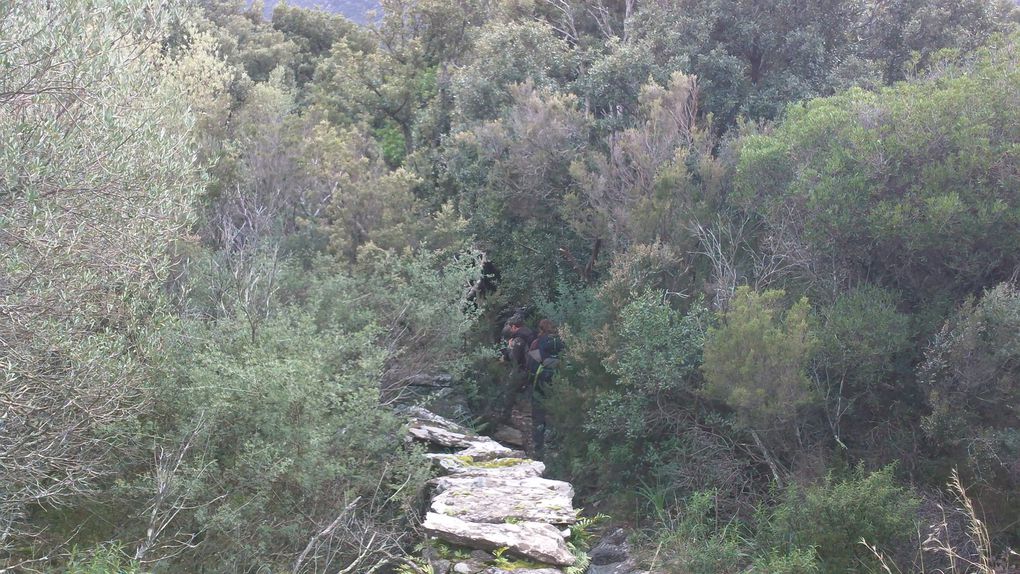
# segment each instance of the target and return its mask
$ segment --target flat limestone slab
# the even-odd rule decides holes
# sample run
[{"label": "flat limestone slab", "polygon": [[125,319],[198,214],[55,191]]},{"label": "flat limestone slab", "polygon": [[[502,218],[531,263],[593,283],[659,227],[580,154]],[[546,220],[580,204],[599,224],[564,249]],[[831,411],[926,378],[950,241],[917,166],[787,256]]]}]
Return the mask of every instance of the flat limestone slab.
[{"label": "flat limestone slab", "polygon": [[516,478],[539,477],[544,473],[545,467],[544,463],[528,459],[510,458],[499,458],[479,463],[466,461],[461,454],[446,454],[430,453],[425,456],[437,462],[441,468],[453,476],[462,477],[488,477],[510,479]]},{"label": "flat limestone slab", "polygon": [[471,434],[470,430],[463,426],[420,407],[410,407],[406,412],[410,417],[410,422],[413,423],[417,422],[426,423],[432,426],[438,426],[457,433],[466,434]]},{"label": "flat limestone slab", "polygon": [[436,493],[440,493],[451,488],[472,488],[476,489],[491,488],[519,487],[544,491],[548,491],[572,499],[574,495],[572,485],[568,482],[537,477],[511,478],[506,478],[499,476],[473,476],[453,475],[440,477],[429,482],[435,487]]},{"label": "flat limestone slab", "polygon": [[561,566],[568,566],[574,563],[575,559],[557,528],[549,524],[526,522],[514,524],[496,524],[468,522],[455,517],[429,512],[423,524],[424,529],[430,534],[452,543],[491,551],[505,546],[513,553],[540,562]]},{"label": "flat limestone slab", "polygon": [[467,448],[456,452],[460,456],[469,456],[478,461],[523,456],[523,452],[512,449],[492,440],[481,440],[473,443]]},{"label": "flat limestone slab", "polygon": [[437,425],[433,425],[426,422],[416,420],[409,425],[408,434],[414,438],[446,447],[469,447],[479,442],[496,442],[486,437],[480,437],[450,430]]},{"label": "flat limestone slab", "polygon": [[544,488],[533,488],[507,481],[503,486],[491,486],[480,488],[462,484],[448,488],[433,498],[431,508],[432,512],[456,517],[469,522],[482,523],[502,523],[510,519],[522,521],[552,524],[573,524],[577,518],[570,496],[566,496],[561,492]]}]

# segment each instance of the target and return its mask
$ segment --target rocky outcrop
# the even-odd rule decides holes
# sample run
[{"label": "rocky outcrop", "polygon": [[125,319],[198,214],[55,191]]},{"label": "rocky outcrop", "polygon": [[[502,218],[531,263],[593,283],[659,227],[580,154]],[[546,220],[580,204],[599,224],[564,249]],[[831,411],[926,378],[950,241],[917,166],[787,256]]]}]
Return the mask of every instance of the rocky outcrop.
[{"label": "rocky outcrop", "polygon": [[561,531],[550,524],[530,522],[493,524],[470,522],[435,512],[429,512],[423,524],[423,528],[432,535],[452,543],[489,550],[505,547],[515,554],[544,563],[564,566],[573,564],[575,558],[566,546]]},{"label": "rocky outcrop", "polygon": [[[458,456],[469,457],[475,460],[486,460],[516,456],[523,454],[504,446],[490,438],[471,434],[464,429],[449,428],[453,424],[448,421],[424,420],[414,420],[407,430],[410,437],[445,447],[459,448]],[[435,414],[432,419],[438,418]]]},{"label": "rocky outcrop", "polygon": [[[444,473],[433,481],[434,494],[422,528],[432,536],[457,545],[489,551],[505,548],[508,554],[550,567],[512,568],[515,574],[561,574],[559,567],[573,565],[576,559],[566,544],[570,531],[568,526],[577,521],[577,512],[572,506],[573,489],[569,483],[541,478],[545,468],[542,462],[524,458],[523,454],[488,437],[478,435],[461,426],[427,411],[415,409],[408,428],[409,439],[424,442],[434,449],[447,450],[426,454]],[[483,561],[478,555],[451,565],[449,572],[503,574],[494,560]]]},{"label": "rocky outcrop", "polygon": [[436,493],[441,493],[452,488],[464,488],[468,487],[477,489],[492,488],[504,488],[525,487],[534,489],[543,493],[547,491],[571,499],[574,493],[570,483],[542,478],[536,475],[522,478],[509,479],[499,476],[454,475],[456,476],[445,476],[434,479],[430,482],[435,488]]},{"label": "rocky outcrop", "polygon": [[[483,481],[480,488],[475,481],[456,482],[434,497],[431,507],[433,512],[456,517],[466,521],[480,523],[500,523],[517,521],[540,522],[548,524],[569,524],[576,521],[576,513],[572,507],[570,489],[558,489],[553,485],[549,487],[534,478],[517,481],[504,479]],[[545,481],[553,484],[557,481]]]},{"label": "rocky outcrop", "polygon": [[455,476],[472,477],[485,477],[509,479],[521,479],[529,477],[539,477],[544,473],[545,467],[543,463],[529,459],[519,458],[504,458],[485,461],[481,464],[477,461],[466,458],[458,454],[430,454],[425,455],[433,459],[443,470]]}]

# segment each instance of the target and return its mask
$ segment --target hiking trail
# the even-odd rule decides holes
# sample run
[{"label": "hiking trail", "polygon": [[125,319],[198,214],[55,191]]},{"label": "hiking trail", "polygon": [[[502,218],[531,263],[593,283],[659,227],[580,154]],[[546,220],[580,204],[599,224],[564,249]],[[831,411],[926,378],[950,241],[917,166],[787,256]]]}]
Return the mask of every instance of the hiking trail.
[{"label": "hiking trail", "polygon": [[[508,553],[544,566],[512,570],[518,574],[561,574],[561,567],[573,565],[576,559],[567,544],[571,524],[577,522],[577,511],[572,507],[573,489],[570,483],[542,478],[546,466],[541,462],[526,458],[522,452],[503,445],[489,437],[478,435],[459,425],[419,407],[411,411],[412,418],[408,430],[409,438],[427,443],[433,451],[437,448],[454,452],[430,452],[425,455],[445,473],[430,482],[434,489],[423,527],[429,535],[453,544],[490,552],[505,548]],[[507,571],[485,563],[495,558],[491,553],[474,553],[470,558],[448,566],[451,572],[496,574]]]}]

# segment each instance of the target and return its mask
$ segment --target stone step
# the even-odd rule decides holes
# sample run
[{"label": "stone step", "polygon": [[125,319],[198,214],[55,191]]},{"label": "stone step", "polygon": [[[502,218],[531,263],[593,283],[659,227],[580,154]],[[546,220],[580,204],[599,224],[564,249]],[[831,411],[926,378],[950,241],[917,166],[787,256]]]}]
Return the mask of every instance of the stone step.
[{"label": "stone step", "polygon": [[408,426],[408,435],[412,438],[446,448],[456,448],[461,449],[457,454],[464,456],[469,456],[476,460],[486,460],[522,456],[522,452],[505,446],[490,438],[453,430],[427,421],[415,420]]},{"label": "stone step", "polygon": [[[429,453],[425,454],[447,474],[431,481],[436,488],[423,527],[429,534],[450,543],[487,551],[505,548],[512,554],[537,562],[558,566],[569,566],[576,560],[564,541],[571,531],[563,526],[577,522],[577,511],[572,507],[573,489],[569,483],[541,478],[546,466],[542,462],[524,458],[522,454],[488,437],[475,435],[465,428],[419,408],[410,422],[408,433],[410,439],[422,441],[448,449],[460,449],[453,453]],[[515,570],[513,574],[563,574],[556,568],[534,568],[530,570]],[[502,570],[490,565],[477,572],[503,574]],[[462,569],[468,568],[467,563],[457,564]]]},{"label": "stone step", "polygon": [[538,490],[547,490],[569,498],[573,497],[574,493],[571,483],[538,477],[512,478],[505,478],[497,476],[470,476],[454,475],[435,478],[429,482],[434,487],[437,494],[454,487],[486,488],[515,487],[525,487]]},{"label": "stone step", "polygon": [[445,471],[454,476],[465,477],[486,477],[510,479],[515,478],[538,477],[544,473],[545,467],[543,462],[522,458],[499,458],[486,461],[475,461],[459,454],[444,454],[430,453],[425,456],[433,460]]},{"label": "stone step", "polygon": [[571,524],[576,522],[577,514],[572,505],[571,497],[555,490],[508,483],[503,486],[493,486],[478,488],[468,485],[452,486],[434,497],[431,506],[433,512],[457,517],[465,521],[487,523],[501,523],[510,520],[516,520],[554,524]]},{"label": "stone step", "polygon": [[493,524],[469,522],[462,519],[429,511],[423,524],[425,531],[432,535],[452,543],[489,551],[505,547],[513,554],[545,563],[560,566],[571,566],[576,559],[568,548],[561,531],[550,524],[531,522]]}]

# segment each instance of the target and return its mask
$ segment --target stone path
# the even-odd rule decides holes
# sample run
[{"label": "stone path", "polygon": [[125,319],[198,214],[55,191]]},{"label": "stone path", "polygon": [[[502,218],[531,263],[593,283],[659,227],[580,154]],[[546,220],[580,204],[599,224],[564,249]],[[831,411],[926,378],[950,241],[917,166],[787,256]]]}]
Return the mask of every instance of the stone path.
[{"label": "stone path", "polygon": [[506,553],[542,565],[529,568],[513,568],[513,574],[562,574],[560,567],[572,566],[576,560],[565,542],[570,533],[569,526],[577,521],[577,512],[572,505],[573,489],[570,483],[543,478],[544,463],[524,457],[523,453],[503,445],[488,437],[477,435],[463,427],[423,409],[413,409],[408,432],[410,439],[425,442],[434,450],[441,449],[447,452],[431,452],[427,455],[445,474],[431,481],[434,491],[423,526],[430,535],[453,544],[488,552],[475,552],[470,558],[441,565],[444,570],[436,574],[499,574],[506,571],[494,566],[491,551],[506,548]]}]

